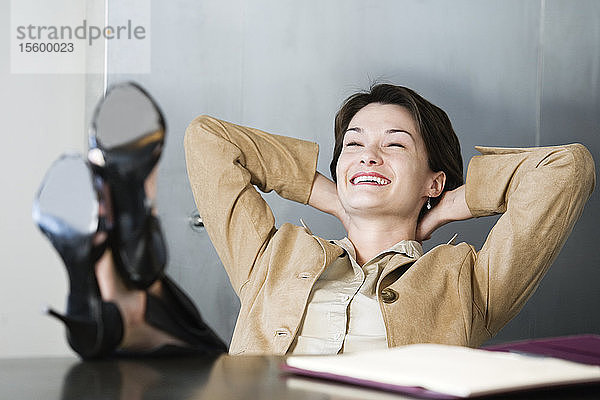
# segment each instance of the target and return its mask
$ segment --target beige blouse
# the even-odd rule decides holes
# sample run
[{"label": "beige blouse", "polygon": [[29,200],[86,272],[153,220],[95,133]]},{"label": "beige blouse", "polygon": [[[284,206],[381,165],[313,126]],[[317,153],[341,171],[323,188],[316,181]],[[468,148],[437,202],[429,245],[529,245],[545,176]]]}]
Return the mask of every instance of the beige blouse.
[{"label": "beige blouse", "polygon": [[387,348],[387,338],[382,313],[377,299],[376,286],[380,275],[392,255],[399,253],[416,260],[423,254],[422,245],[415,241],[403,240],[374,257],[361,267],[357,262],[354,246],[348,238],[332,241],[346,251],[325,270],[313,286],[301,325],[289,351],[295,354],[331,354],[381,348]]}]

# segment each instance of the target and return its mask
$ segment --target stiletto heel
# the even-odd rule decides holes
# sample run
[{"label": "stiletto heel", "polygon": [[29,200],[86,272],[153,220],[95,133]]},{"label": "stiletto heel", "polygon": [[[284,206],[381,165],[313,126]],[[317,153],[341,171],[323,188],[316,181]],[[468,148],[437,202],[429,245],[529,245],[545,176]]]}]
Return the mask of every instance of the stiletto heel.
[{"label": "stiletto heel", "polygon": [[45,311],[46,314],[50,316],[54,317],[62,322],[66,325],[70,325],[70,322],[66,316],[58,312],[51,307],[47,307]]},{"label": "stiletto heel", "polygon": [[94,246],[93,240],[99,226],[98,203],[97,193],[92,185],[92,175],[87,165],[80,156],[63,156],[53,164],[46,176],[35,199],[33,209],[33,217],[41,230],[49,239],[61,257],[68,272],[70,292],[67,301],[67,310],[64,315],[51,308],[47,310],[48,315],[57,318],[65,324],[69,345],[83,358],[101,357],[112,351],[120,342],[123,335],[123,324],[119,310],[113,303],[102,302],[95,274],[95,264],[106,245]]},{"label": "stiletto heel", "polygon": [[67,340],[72,349],[85,359],[99,358],[111,354],[117,347],[121,341],[123,336],[123,324],[120,313],[116,306],[112,303],[102,303],[101,318],[99,321],[81,320],[61,314],[52,308],[47,308],[47,314],[63,322],[67,330]]}]

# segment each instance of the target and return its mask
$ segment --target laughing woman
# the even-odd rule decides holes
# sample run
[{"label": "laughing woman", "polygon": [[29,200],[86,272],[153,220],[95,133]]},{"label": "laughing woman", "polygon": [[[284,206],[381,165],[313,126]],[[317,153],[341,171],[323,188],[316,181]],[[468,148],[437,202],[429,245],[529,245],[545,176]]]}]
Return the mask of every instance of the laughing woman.
[{"label": "laughing woman", "polygon": [[[311,142],[270,134],[201,115],[187,129],[185,140],[187,168],[195,200],[207,231],[242,303],[229,354],[273,353],[330,354],[426,342],[476,347],[496,334],[522,308],[563,246],[595,185],[594,161],[586,148],[579,144],[532,148],[477,148],[481,154],[470,160],[464,185],[460,146],[446,113],[406,87],[376,84],[370,91],[349,96],[335,117],[335,148],[330,168],[333,182],[316,171],[318,146]],[[312,234],[308,228],[287,223],[275,228],[273,213],[254,186],[264,192],[274,190],[284,198],[309,205],[339,218],[348,235],[342,240],[327,240]],[[449,222],[503,213],[478,252],[468,243],[440,245],[424,254],[421,245],[437,228]]]}]

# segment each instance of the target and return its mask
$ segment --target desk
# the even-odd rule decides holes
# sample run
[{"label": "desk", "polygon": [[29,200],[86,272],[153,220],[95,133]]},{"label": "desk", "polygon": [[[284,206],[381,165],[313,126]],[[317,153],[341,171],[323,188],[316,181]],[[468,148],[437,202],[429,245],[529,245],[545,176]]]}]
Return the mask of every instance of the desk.
[{"label": "desk", "polygon": [[[301,378],[281,373],[278,369],[283,357],[243,356],[223,356],[214,358],[184,357],[153,359],[126,359],[83,362],[76,358],[0,359],[0,399],[18,400],[23,399],[43,399],[47,400],[62,399],[125,399],[129,400],[146,399],[204,399],[208,400],[229,399],[275,400],[282,399],[345,400],[366,399],[389,400],[407,398],[395,394]],[[531,399],[599,399],[600,385],[589,386],[537,392],[492,398]]]}]

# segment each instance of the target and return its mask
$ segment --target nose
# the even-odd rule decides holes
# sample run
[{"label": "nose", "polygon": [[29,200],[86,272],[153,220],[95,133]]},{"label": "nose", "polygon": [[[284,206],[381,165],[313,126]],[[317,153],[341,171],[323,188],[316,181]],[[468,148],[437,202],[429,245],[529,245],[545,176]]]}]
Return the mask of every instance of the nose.
[{"label": "nose", "polygon": [[363,151],[360,158],[360,163],[362,164],[375,165],[380,165],[382,162],[382,160],[378,150],[373,148],[370,146],[366,146]]}]

